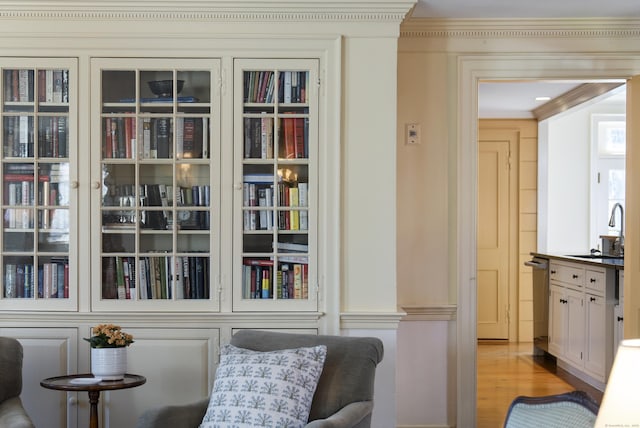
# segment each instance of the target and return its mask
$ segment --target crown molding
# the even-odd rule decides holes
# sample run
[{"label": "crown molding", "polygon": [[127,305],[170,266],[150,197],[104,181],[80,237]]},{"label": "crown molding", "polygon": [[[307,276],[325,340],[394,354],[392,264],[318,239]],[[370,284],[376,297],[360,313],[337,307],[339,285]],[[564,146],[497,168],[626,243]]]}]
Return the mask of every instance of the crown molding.
[{"label": "crown molding", "polygon": [[570,19],[546,19],[542,20],[526,19],[475,19],[455,20],[420,18],[408,18],[402,23],[400,31],[401,37],[432,38],[572,38],[640,38],[640,19],[635,18],[621,19],[584,19],[580,18]]},{"label": "crown molding", "polygon": [[70,0],[63,1],[51,0],[0,0],[0,19],[71,19],[94,20],[99,19],[173,21],[265,22],[322,21],[402,22],[415,1],[399,0],[391,0],[373,3],[361,0],[343,1],[312,1],[308,0],[254,1],[238,0],[234,1],[198,0],[142,0],[122,1],[84,0],[80,1]]},{"label": "crown molding", "polygon": [[538,107],[531,112],[538,121],[541,121],[565,111],[571,108],[584,103],[594,98],[604,94],[624,84],[623,82],[601,82],[597,83],[585,83],[561,95]]}]

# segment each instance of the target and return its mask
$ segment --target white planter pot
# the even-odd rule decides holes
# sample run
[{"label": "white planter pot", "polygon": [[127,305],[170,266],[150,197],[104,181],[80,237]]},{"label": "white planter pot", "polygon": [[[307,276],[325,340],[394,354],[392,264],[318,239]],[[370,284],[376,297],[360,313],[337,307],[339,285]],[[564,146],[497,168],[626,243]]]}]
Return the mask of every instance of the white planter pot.
[{"label": "white planter pot", "polygon": [[104,380],[116,380],[123,379],[126,372],[127,364],[127,347],[121,347],[119,348],[91,348],[91,371],[94,376],[101,378]]}]

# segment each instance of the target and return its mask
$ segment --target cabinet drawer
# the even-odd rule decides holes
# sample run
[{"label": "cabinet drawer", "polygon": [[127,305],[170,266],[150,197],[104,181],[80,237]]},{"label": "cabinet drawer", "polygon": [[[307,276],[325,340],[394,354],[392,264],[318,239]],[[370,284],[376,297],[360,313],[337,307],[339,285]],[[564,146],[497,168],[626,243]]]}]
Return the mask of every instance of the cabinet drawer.
[{"label": "cabinet drawer", "polygon": [[585,274],[585,287],[591,290],[604,294],[606,287],[606,273],[603,271],[586,269]]},{"label": "cabinet drawer", "polygon": [[578,287],[582,287],[584,283],[584,269],[579,267],[575,267],[572,265],[561,264],[555,263],[550,263],[550,279],[561,282]]}]

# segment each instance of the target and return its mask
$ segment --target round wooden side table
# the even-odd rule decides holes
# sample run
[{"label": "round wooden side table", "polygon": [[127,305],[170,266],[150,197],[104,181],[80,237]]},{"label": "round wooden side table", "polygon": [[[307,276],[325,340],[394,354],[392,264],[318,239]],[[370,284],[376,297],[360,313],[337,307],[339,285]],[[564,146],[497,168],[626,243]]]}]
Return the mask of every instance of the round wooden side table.
[{"label": "round wooden side table", "polygon": [[99,400],[100,392],[107,390],[117,390],[131,388],[139,386],[146,382],[146,378],[142,376],[134,374],[125,374],[123,379],[110,381],[101,381],[97,383],[82,383],[82,380],[93,378],[93,374],[74,374],[63,376],[53,377],[45,379],[40,382],[41,386],[48,389],[64,391],[87,391],[89,396],[90,405],[90,428],[98,428],[98,414],[97,407]]}]

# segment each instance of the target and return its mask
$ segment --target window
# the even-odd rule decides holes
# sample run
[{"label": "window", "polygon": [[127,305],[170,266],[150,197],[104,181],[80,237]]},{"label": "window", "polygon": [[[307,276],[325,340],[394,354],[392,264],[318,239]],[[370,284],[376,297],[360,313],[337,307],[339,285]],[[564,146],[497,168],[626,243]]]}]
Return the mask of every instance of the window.
[{"label": "window", "polygon": [[616,212],[615,227],[608,226],[612,208],[616,203],[620,203],[624,208],[625,186],[626,122],[624,114],[594,114],[591,119],[592,139],[592,160],[594,164],[592,182],[592,207],[594,226],[595,236],[591,236],[591,242],[600,243],[600,235],[619,235],[621,224],[620,215]]}]

